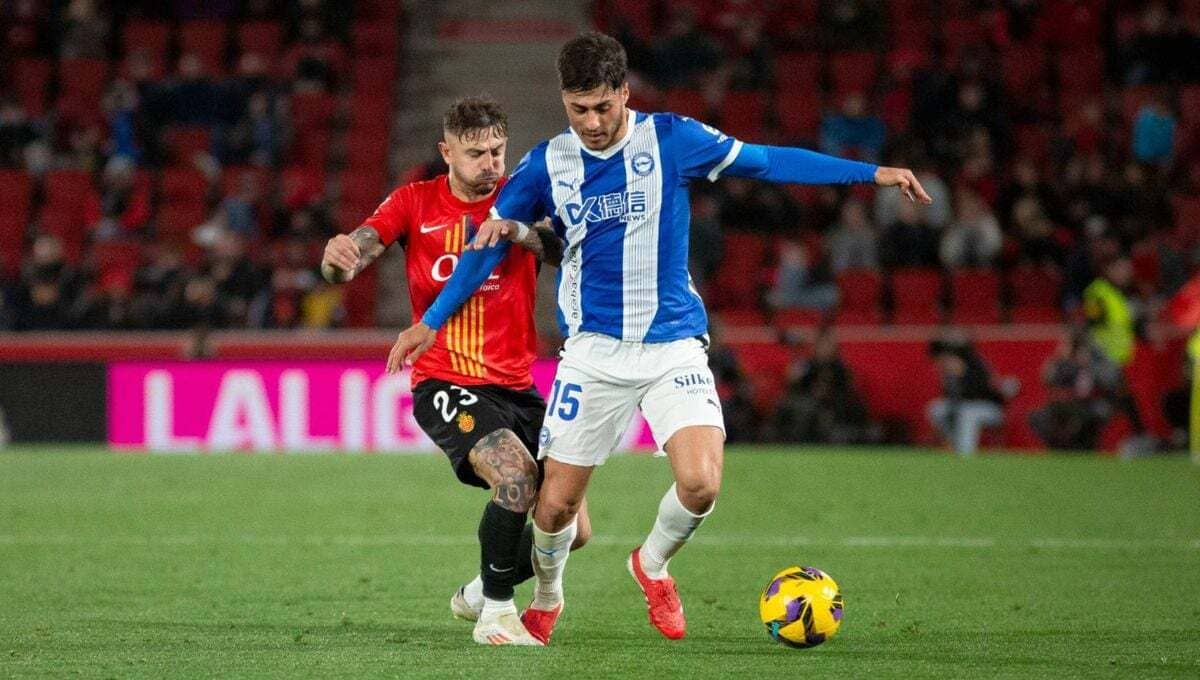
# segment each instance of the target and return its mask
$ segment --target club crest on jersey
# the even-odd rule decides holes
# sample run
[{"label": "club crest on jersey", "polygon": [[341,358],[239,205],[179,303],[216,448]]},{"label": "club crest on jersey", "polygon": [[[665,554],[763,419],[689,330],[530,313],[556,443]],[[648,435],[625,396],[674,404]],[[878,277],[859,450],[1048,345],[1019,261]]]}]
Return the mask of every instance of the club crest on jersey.
[{"label": "club crest on jersey", "polygon": [[655,164],[653,158],[649,152],[641,152],[632,157],[631,166],[635,174],[641,177],[645,177],[651,174],[655,168]]},{"label": "club crest on jersey", "polygon": [[639,221],[645,218],[647,207],[647,197],[645,191],[622,191],[587,197],[580,203],[569,203],[564,206],[572,223],[592,223],[612,219],[619,219],[623,222]]},{"label": "club crest on jersey", "polygon": [[458,427],[462,433],[471,433],[475,428],[476,422],[473,416],[466,412],[460,412],[457,418],[457,423]]}]

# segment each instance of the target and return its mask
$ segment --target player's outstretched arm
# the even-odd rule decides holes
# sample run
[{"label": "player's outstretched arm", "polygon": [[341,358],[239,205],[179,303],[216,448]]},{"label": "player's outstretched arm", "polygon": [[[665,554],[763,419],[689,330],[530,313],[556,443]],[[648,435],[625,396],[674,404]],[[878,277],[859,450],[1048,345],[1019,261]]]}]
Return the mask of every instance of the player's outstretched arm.
[{"label": "player's outstretched arm", "polygon": [[389,353],[386,370],[390,374],[400,371],[406,363],[413,363],[434,344],[437,334],[437,330],[431,328],[422,322],[418,322],[401,332]]},{"label": "player's outstretched arm", "polygon": [[330,239],[326,244],[321,265],[322,278],[331,283],[344,283],[350,281],[382,254],[385,248],[377,231],[373,227],[361,226],[349,234],[339,234]]},{"label": "player's outstretched arm", "polygon": [[512,220],[490,219],[480,225],[469,248],[477,250],[493,247],[504,241],[511,241],[531,251],[543,262],[560,267],[564,250],[564,242],[558,236],[547,219],[531,226]]},{"label": "player's outstretched arm", "polygon": [[904,168],[898,168],[879,166],[875,173],[875,184],[882,187],[888,187],[895,186],[900,188],[905,197],[914,202],[920,202],[927,205],[933,202],[911,170]]},{"label": "player's outstretched arm", "polygon": [[722,174],[759,179],[780,183],[831,184],[872,183],[884,187],[897,186],[912,200],[928,204],[933,202],[909,169],[885,167],[834,157],[804,149],[753,144],[743,144]]},{"label": "player's outstretched arm", "polygon": [[487,279],[495,268],[504,258],[512,244],[506,241],[495,247],[480,251],[468,249],[463,252],[453,274],[420,320],[401,333],[389,354],[387,370],[392,373],[399,371],[405,363],[412,364],[434,344],[438,330],[450,317],[454,315]]}]

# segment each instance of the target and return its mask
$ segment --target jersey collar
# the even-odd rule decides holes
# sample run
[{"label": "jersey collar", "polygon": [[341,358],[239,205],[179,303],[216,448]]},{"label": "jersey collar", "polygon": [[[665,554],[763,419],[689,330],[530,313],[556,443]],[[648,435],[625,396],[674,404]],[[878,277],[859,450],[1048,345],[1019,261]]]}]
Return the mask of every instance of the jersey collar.
[{"label": "jersey collar", "polygon": [[602,160],[609,159],[618,153],[627,145],[633,134],[637,116],[637,112],[630,108],[627,108],[627,123],[625,133],[623,137],[611,146],[601,151],[594,151],[588,148],[578,134],[573,128],[569,128],[570,132],[574,136],[583,152]]}]

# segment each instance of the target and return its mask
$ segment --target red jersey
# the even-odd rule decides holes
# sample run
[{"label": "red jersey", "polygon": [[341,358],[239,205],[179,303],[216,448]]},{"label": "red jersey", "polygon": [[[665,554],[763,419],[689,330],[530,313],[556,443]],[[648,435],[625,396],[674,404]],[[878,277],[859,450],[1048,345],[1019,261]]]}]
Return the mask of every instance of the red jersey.
[{"label": "red jersey", "polygon": [[[413,387],[425,379],[436,378],[463,385],[492,384],[518,390],[532,387],[531,366],[536,354],[536,336],[533,315],[536,286],[537,262],[534,254],[523,248],[513,247],[484,284],[438,332],[435,344],[416,361],[412,375]],[[447,174],[427,181],[410,183],[395,189],[364,224],[376,230],[385,246],[398,241],[405,249],[410,296],[415,320],[421,318],[449,279],[470,237],[469,226],[485,221],[505,178],[489,198],[470,203],[461,201],[451,193]]]}]

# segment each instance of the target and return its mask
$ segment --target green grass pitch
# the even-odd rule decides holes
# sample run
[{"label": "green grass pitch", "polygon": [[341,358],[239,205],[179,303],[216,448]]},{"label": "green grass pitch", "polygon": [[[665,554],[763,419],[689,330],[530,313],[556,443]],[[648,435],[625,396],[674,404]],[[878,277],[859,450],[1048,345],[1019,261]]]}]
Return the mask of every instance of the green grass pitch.
[{"label": "green grass pitch", "polygon": [[[596,539],[568,562],[566,611],[549,649],[492,649],[472,644],[469,624],[450,618],[447,599],[477,566],[476,525],[486,493],[458,486],[439,456],[130,456],[85,449],[17,449],[0,453],[0,677],[481,677],[497,679],[586,677],[1129,678],[1200,676],[1200,470],[1181,458],[1124,462],[1112,459],[991,455],[965,460],[928,452],[732,448],[727,455],[725,485],[714,515],[672,564],[689,619],[688,638],[671,643],[649,627],[640,595],[624,569],[624,557],[646,532],[670,475],[665,460],[617,456],[596,473],[589,497]],[[846,617],[839,635],[814,650],[791,650],[770,641],[757,618],[757,596],[774,572],[793,564],[815,565],[837,578],[846,599]],[[529,584],[518,590],[519,605],[528,600]]]}]

